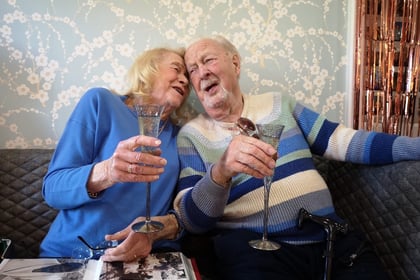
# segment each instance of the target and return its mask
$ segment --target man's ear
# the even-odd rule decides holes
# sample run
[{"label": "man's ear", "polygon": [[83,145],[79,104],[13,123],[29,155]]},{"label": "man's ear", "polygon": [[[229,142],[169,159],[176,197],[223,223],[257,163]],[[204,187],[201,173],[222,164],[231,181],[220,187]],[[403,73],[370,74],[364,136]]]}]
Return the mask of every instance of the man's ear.
[{"label": "man's ear", "polygon": [[235,67],[235,70],[238,75],[240,74],[240,66],[241,68],[240,61],[240,56],[238,54],[234,54],[232,57],[232,61]]}]

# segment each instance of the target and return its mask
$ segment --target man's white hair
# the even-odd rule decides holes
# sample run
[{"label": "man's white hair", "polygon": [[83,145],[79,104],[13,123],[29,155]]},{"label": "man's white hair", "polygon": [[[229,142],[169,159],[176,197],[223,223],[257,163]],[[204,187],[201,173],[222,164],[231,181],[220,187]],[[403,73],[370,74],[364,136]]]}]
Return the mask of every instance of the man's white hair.
[{"label": "man's white hair", "polygon": [[239,61],[241,61],[241,57],[239,52],[237,48],[226,38],[224,36],[220,35],[216,34],[218,35],[214,35],[203,37],[199,37],[201,38],[196,39],[190,43],[188,45],[186,48],[187,49],[192,45],[200,41],[205,40],[211,40],[216,42],[223,47],[226,51],[230,53],[230,54],[237,55],[239,59]]}]

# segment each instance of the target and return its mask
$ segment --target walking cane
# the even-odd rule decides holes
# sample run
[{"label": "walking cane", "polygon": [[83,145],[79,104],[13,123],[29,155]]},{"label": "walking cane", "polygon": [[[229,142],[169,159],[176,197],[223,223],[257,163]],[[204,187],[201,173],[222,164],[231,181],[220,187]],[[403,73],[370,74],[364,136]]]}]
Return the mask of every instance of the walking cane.
[{"label": "walking cane", "polygon": [[331,274],[333,254],[333,245],[337,232],[341,233],[346,234],[348,230],[348,224],[341,224],[329,218],[318,216],[310,213],[302,207],[299,212],[298,221],[298,228],[301,228],[304,220],[308,219],[314,222],[323,226],[325,231],[327,234],[327,244],[325,253],[324,258],[325,256],[325,263],[324,280],[331,280]]}]

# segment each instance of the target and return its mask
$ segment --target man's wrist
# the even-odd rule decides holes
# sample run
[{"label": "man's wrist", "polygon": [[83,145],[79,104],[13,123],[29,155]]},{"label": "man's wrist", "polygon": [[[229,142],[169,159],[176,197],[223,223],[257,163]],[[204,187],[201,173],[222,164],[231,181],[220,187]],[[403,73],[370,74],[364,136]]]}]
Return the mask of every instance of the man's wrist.
[{"label": "man's wrist", "polygon": [[173,240],[177,240],[181,238],[184,232],[184,227],[180,218],[178,214],[175,210],[170,210],[169,212],[168,210],[168,215],[173,217],[174,223],[176,228],[176,232],[174,238],[170,239]]},{"label": "man's wrist", "polygon": [[230,177],[226,179],[226,177],[220,176],[220,174],[221,173],[217,172],[217,168],[216,165],[213,165],[210,172],[210,178],[217,184],[221,186],[226,188],[230,187],[232,180],[232,178]]}]

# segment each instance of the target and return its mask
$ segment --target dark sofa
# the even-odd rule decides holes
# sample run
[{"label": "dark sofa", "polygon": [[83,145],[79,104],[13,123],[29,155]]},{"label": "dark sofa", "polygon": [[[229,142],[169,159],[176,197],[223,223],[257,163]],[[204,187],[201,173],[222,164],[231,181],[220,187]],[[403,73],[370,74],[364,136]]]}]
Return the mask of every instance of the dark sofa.
[{"label": "dark sofa", "polygon": [[[341,216],[349,221],[350,225],[362,229],[373,243],[378,254],[392,279],[420,279],[420,161],[412,162],[403,162],[391,165],[377,166],[366,166],[337,162],[315,157],[317,167],[330,187],[337,211]],[[12,239],[13,245],[12,257],[37,257],[39,245],[57,211],[48,207],[43,200],[41,193],[42,180],[48,166],[53,150],[41,149],[0,149],[0,237]]]}]

